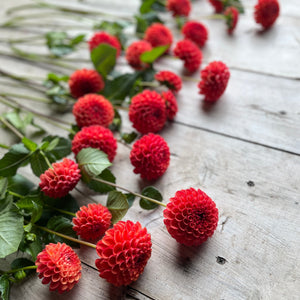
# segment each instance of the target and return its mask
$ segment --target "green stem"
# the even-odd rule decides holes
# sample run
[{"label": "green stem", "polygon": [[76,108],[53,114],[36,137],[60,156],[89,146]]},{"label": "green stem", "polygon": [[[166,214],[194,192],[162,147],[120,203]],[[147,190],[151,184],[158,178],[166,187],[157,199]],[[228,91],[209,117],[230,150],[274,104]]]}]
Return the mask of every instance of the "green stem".
[{"label": "green stem", "polygon": [[73,242],[96,249],[96,245],[85,241],[79,240],[77,239],[66,235],[58,232],[56,232],[45,227],[41,226],[35,224],[36,227],[42,230],[51,234],[54,234],[58,236]]},{"label": "green stem", "polygon": [[17,136],[22,140],[24,137],[24,135],[22,134],[13,126],[7,121],[2,117],[0,117],[0,121],[7,127]]},{"label": "green stem", "polygon": [[10,191],[8,191],[9,194],[16,197],[20,198],[24,198],[24,196],[14,192]]},{"label": "green stem", "polygon": [[40,150],[40,154],[42,155],[50,169],[53,169],[53,166],[52,165],[45,154],[42,150]]},{"label": "green stem", "polygon": [[0,148],[6,149],[10,149],[10,147],[6,145],[2,144],[0,144]]},{"label": "green stem", "polygon": [[215,19],[219,19],[224,20],[226,17],[222,14],[212,14],[214,15],[210,15],[200,16],[199,19],[206,19],[210,20],[210,19],[214,20]]},{"label": "green stem", "polygon": [[54,207],[47,204],[45,206],[57,211],[61,213],[75,217],[76,217],[76,214],[71,212],[67,211],[57,208]]},{"label": "green stem", "polygon": [[4,272],[4,274],[8,274],[15,273],[19,271],[32,270],[37,268],[37,266],[33,265],[29,266],[23,267],[22,268],[14,269]]},{"label": "green stem", "polygon": [[147,200],[153,203],[160,205],[164,207],[167,205],[159,201],[149,197],[133,192],[132,191],[128,189],[117,185],[111,182],[98,178],[93,177],[92,179],[99,182],[112,186],[119,189],[123,190],[136,196]]},{"label": "green stem", "polygon": [[140,82],[139,84],[140,86],[151,87],[158,87],[161,85],[157,84],[159,83],[154,81],[152,82]]},{"label": "green stem", "polygon": [[44,103],[51,104],[52,102],[50,100],[43,98],[31,96],[24,95],[12,93],[0,93],[0,96],[5,97],[13,97],[18,98],[31,100]]},{"label": "green stem", "polygon": [[187,76],[181,76],[182,79],[186,81],[199,82],[199,79]]}]

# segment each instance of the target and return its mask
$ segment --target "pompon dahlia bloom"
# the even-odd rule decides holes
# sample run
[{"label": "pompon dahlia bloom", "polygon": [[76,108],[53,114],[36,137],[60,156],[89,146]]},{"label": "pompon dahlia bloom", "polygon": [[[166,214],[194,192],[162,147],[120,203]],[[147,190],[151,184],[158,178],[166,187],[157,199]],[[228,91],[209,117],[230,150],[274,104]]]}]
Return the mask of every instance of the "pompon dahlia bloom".
[{"label": "pompon dahlia bloom", "polygon": [[80,171],[77,164],[73,161],[65,157],[62,162],[52,164],[52,168],[50,168],[40,175],[40,181],[39,185],[44,194],[52,198],[60,198],[65,196],[76,186],[79,181],[81,177]]},{"label": "pompon dahlia bloom", "polygon": [[165,51],[167,52],[171,45],[173,41],[173,37],[172,33],[169,28],[160,23],[155,23],[150,26],[147,29],[144,36],[144,40],[148,42],[154,47],[160,46],[169,45],[169,48]]},{"label": "pompon dahlia bloom", "polygon": [[185,24],[182,28],[182,32],[186,40],[187,39],[188,39],[194,42],[200,48],[204,46],[208,38],[208,30],[206,26],[199,22],[195,21],[189,21],[185,23]]},{"label": "pompon dahlia bloom", "polygon": [[73,225],[74,223],[73,229],[76,233],[78,235],[82,238],[88,241],[93,241],[98,240],[104,235],[105,231],[110,227],[111,221],[112,216],[109,210],[104,206],[100,204],[92,203],[94,204],[88,204],[88,206],[84,206],[80,207],[80,210],[76,213],[76,217],[73,218]]},{"label": "pompon dahlia bloom", "polygon": [[178,109],[177,101],[175,95],[170,91],[166,91],[168,92],[162,92],[162,96],[166,103],[166,109],[167,117],[169,120],[173,120],[177,113]]},{"label": "pompon dahlia bloom", "polygon": [[218,100],[224,92],[227,86],[230,77],[230,73],[228,68],[223,62],[219,61],[212,62],[205,68],[201,72],[201,80],[198,85],[199,89],[200,89],[199,93],[205,96],[204,100],[210,102],[214,102]]},{"label": "pompon dahlia bloom", "polygon": [[208,238],[212,236],[217,226],[218,220],[218,210],[214,201],[199,189],[197,190],[191,188],[189,189],[177,191],[174,197],[170,199],[169,203],[163,213],[164,215],[164,222],[167,229],[171,236],[178,242],[187,246],[196,246],[201,244],[207,240]]},{"label": "pompon dahlia bloom", "polygon": [[68,82],[71,95],[76,99],[85,95],[85,94],[92,93],[96,93],[101,91],[104,87],[104,82],[100,74],[94,70],[82,69],[74,72],[70,77],[69,82]]},{"label": "pompon dahlia bloom", "polygon": [[108,230],[103,238],[98,243],[96,249],[100,259],[96,259],[95,263],[100,273],[99,276],[105,279],[110,283],[116,286],[128,285],[137,280],[139,276],[143,271],[151,254],[151,250],[152,244],[150,235],[144,227],[143,229],[139,222],[135,223],[131,221],[119,221],[113,228]]},{"label": "pompon dahlia bloom", "polygon": [[150,134],[144,136],[140,139],[135,142],[130,153],[130,159],[131,163],[134,167],[134,173],[140,174],[142,178],[149,180],[154,180],[162,176],[168,168],[170,160],[170,153],[168,145],[164,139],[161,136],[150,133]]},{"label": "pompon dahlia bloom", "polygon": [[81,277],[81,264],[80,260],[77,255],[72,249],[72,248],[64,243],[58,243],[56,244],[51,243],[46,245],[45,249],[37,255],[37,258],[35,264],[37,267],[37,271],[39,274],[39,278],[43,278],[42,283],[46,284],[50,283],[49,290],[53,291],[57,290],[60,294],[71,290]]},{"label": "pompon dahlia bloom", "polygon": [[223,1],[221,0],[209,0],[209,1],[214,8],[215,8],[215,12],[217,13],[221,13],[224,9]]},{"label": "pompon dahlia bloom", "polygon": [[88,94],[83,97],[79,98],[77,102],[73,105],[73,114],[76,120],[77,126],[81,127],[93,125],[99,125],[107,127],[113,122],[114,114],[114,110],[113,106],[111,102],[101,95],[93,94]]},{"label": "pompon dahlia bloom", "polygon": [[190,40],[186,39],[178,42],[174,50],[174,55],[180,59],[184,61],[184,67],[191,73],[196,71],[199,67],[202,61],[202,53],[201,51],[195,43]]},{"label": "pompon dahlia bloom", "polygon": [[104,152],[108,155],[108,159],[112,162],[116,154],[117,146],[117,142],[113,135],[113,133],[108,129],[104,127],[97,125],[92,125],[94,126],[84,127],[80,130],[82,131],[77,132],[72,141],[72,151],[76,156],[83,148],[87,148],[89,147],[98,149]]},{"label": "pompon dahlia bloom", "polygon": [[164,99],[156,91],[144,90],[143,92],[136,95],[131,99],[131,103],[129,109],[129,120],[133,123],[133,127],[141,133],[144,134],[151,132],[155,133],[159,131],[163,128],[165,124],[167,119],[166,112],[166,107]]},{"label": "pompon dahlia bloom", "polygon": [[239,17],[239,12],[236,8],[231,6],[232,7],[227,7],[224,12],[224,14],[228,31],[229,34],[233,34],[232,33],[236,27]]},{"label": "pompon dahlia bloom", "polygon": [[188,16],[191,10],[191,4],[189,0],[167,0],[167,4],[166,5],[167,9],[171,12],[173,16]]},{"label": "pompon dahlia bloom", "polygon": [[129,65],[133,68],[137,70],[140,70],[149,67],[149,64],[142,62],[140,58],[141,54],[147,51],[153,50],[152,49],[152,47],[150,43],[146,41],[143,40],[134,42],[127,48],[126,53],[126,59]]},{"label": "pompon dahlia bloom", "polygon": [[161,84],[166,86],[171,90],[175,92],[178,92],[182,87],[182,81],[180,77],[174,73],[170,71],[161,71],[156,74],[155,75],[155,80],[156,80]]},{"label": "pompon dahlia bloom", "polygon": [[278,17],[279,15],[280,9],[279,2],[276,0],[258,0],[258,3],[255,5],[254,16],[256,23],[260,24],[266,29],[272,26]]},{"label": "pompon dahlia bloom", "polygon": [[89,43],[90,52],[91,51],[95,48],[101,44],[107,44],[115,48],[116,48],[117,52],[116,56],[118,57],[120,55],[121,51],[121,45],[118,39],[118,38],[103,31],[101,32],[96,32],[91,38],[88,43]]}]

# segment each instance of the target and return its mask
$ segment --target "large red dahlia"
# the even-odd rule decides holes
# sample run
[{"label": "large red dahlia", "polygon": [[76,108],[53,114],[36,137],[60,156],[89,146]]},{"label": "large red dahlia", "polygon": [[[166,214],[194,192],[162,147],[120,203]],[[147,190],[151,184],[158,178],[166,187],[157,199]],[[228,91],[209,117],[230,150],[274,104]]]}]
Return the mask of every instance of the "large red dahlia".
[{"label": "large red dahlia", "polygon": [[171,45],[173,40],[173,36],[172,33],[167,27],[160,23],[155,23],[150,26],[147,29],[144,36],[144,40],[148,41],[152,46],[153,47],[168,45],[169,45],[169,48],[165,51],[168,51]]},{"label": "large red dahlia", "polygon": [[172,12],[173,16],[188,16],[191,10],[191,5],[190,0],[167,0],[167,2],[166,6],[168,10]]},{"label": "large red dahlia", "polygon": [[39,278],[43,278],[42,283],[46,284],[50,283],[49,290],[53,291],[57,290],[60,294],[71,290],[81,277],[81,264],[80,260],[77,255],[72,249],[72,248],[64,243],[59,243],[55,244],[51,243],[51,244],[46,245],[45,249],[37,255],[37,258],[35,264],[37,267],[37,271],[39,274]]},{"label": "large red dahlia", "polygon": [[201,244],[207,240],[208,238],[212,236],[217,226],[218,220],[218,210],[215,203],[204,192],[199,189],[197,190],[191,188],[189,189],[177,191],[174,197],[170,199],[169,203],[163,213],[164,215],[164,222],[169,233],[179,243],[189,246],[196,246]]},{"label": "large red dahlia", "polygon": [[209,1],[214,8],[215,8],[215,12],[217,13],[221,13],[224,9],[223,1],[221,0],[209,0]]},{"label": "large red dahlia", "polygon": [[135,223],[131,221],[119,221],[113,228],[108,230],[103,238],[98,242],[96,250],[101,259],[96,259],[95,263],[100,273],[99,276],[116,286],[128,285],[137,280],[139,276],[143,271],[151,254],[151,250],[152,244],[150,235],[144,227],[143,229],[139,222]]},{"label": "large red dahlia", "polygon": [[149,64],[145,63],[141,61],[140,57],[144,52],[152,50],[152,47],[150,43],[146,41],[142,40],[134,42],[127,48],[126,53],[126,59],[129,65],[133,68],[138,70],[143,69],[149,67]]},{"label": "large red dahlia", "polygon": [[198,47],[203,47],[205,44],[208,38],[208,31],[206,27],[206,26],[199,22],[195,21],[190,21],[186,22],[182,29],[182,32],[185,38],[190,40],[194,42],[194,43],[198,45]]},{"label": "large red dahlia", "polygon": [[280,8],[278,0],[258,0],[258,2],[255,6],[254,15],[256,23],[260,24],[266,29],[272,26],[278,17],[279,16]]},{"label": "large red dahlia", "polygon": [[101,44],[107,44],[117,49],[117,57],[120,55],[121,51],[121,45],[118,39],[114,36],[102,31],[103,32],[96,32],[89,41],[89,45],[90,51],[97,47]]},{"label": "large red dahlia", "polygon": [[160,71],[155,75],[155,79],[161,84],[166,86],[171,90],[175,92],[178,92],[182,87],[182,81],[180,77],[174,73],[170,71]]}]

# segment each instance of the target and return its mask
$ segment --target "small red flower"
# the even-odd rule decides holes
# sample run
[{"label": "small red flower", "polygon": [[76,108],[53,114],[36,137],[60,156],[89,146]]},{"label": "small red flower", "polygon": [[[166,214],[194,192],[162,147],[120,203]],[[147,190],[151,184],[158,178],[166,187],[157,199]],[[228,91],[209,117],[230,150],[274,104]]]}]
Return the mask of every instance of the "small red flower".
[{"label": "small red flower", "polygon": [[177,191],[174,197],[170,199],[169,203],[163,213],[164,215],[164,223],[170,235],[178,242],[187,246],[196,246],[201,244],[207,240],[208,238],[212,236],[217,226],[218,220],[218,210],[215,203],[204,192],[199,189],[197,190],[191,188],[189,189]]},{"label": "small red flower", "polygon": [[73,105],[73,114],[76,120],[77,126],[81,127],[93,125],[99,125],[107,127],[113,122],[114,114],[114,109],[111,103],[106,98],[101,95],[93,94],[88,94],[83,97],[79,98],[77,102]]},{"label": "small red flower", "polygon": [[113,228],[108,230],[103,238],[98,243],[96,249],[100,259],[96,259],[95,263],[100,273],[99,276],[116,286],[128,285],[137,280],[139,276],[143,271],[151,254],[151,250],[152,244],[150,235],[144,227],[143,229],[139,222],[135,223],[131,221],[119,221]]},{"label": "small red flower", "polygon": [[189,0],[167,0],[167,2],[166,6],[168,10],[172,12],[173,16],[188,16],[191,10],[191,4]]},{"label": "small red flower", "polygon": [[131,99],[131,103],[129,109],[129,120],[133,123],[133,127],[143,134],[151,132],[157,132],[161,130],[164,126],[167,118],[166,115],[166,107],[165,102],[161,96],[157,92],[148,90],[144,90],[143,92],[136,95]]},{"label": "small red flower", "polygon": [[189,21],[187,22],[186,22],[182,29],[182,32],[186,40],[187,39],[188,39],[192,41],[200,47],[203,47],[205,44],[208,38],[208,31],[206,27],[206,26],[199,22],[195,21]]},{"label": "small red flower", "polygon": [[209,0],[209,1],[214,8],[215,8],[215,12],[217,13],[221,13],[224,9],[223,1],[221,0]]},{"label": "small red flower", "polygon": [[135,167],[134,169],[134,173],[141,174],[141,178],[149,180],[154,180],[162,176],[168,168],[170,160],[170,153],[168,145],[164,139],[161,136],[150,133],[150,134],[144,136],[140,139],[135,142],[132,148],[130,155],[131,164]]},{"label": "small red flower", "polygon": [[101,76],[94,70],[82,69],[76,71],[71,75],[68,83],[69,85],[71,95],[76,99],[85,95],[85,94],[92,93],[96,93],[101,91],[104,87],[104,82]]},{"label": "small red flower", "polygon": [[40,175],[40,181],[39,185],[44,194],[52,198],[60,198],[65,196],[76,186],[79,181],[81,177],[80,171],[77,164],[73,161],[65,157],[62,162],[52,164],[52,168],[50,168]]},{"label": "small red flower", "polygon": [[146,41],[140,40],[142,41],[138,41],[134,42],[127,48],[126,53],[126,58],[129,65],[133,68],[138,70],[143,69],[149,67],[149,65],[141,61],[140,57],[142,53],[152,50],[152,47],[150,43]]},{"label": "small red flower", "polygon": [[74,225],[73,229],[76,233],[78,235],[82,238],[88,241],[93,241],[98,240],[104,235],[105,231],[109,228],[111,221],[112,216],[109,210],[104,206],[100,204],[92,203],[94,204],[88,204],[88,206],[84,206],[80,207],[80,210],[76,213],[76,217],[72,220]]},{"label": "small red flower", "polygon": [[96,32],[89,41],[89,45],[90,51],[97,47],[101,44],[107,44],[115,48],[116,48],[117,52],[116,56],[118,57],[120,55],[121,51],[121,45],[118,39],[114,36],[102,31],[103,32]]},{"label": "small red flower", "polygon": [[256,23],[260,24],[266,29],[272,26],[278,17],[279,16],[280,8],[279,4],[277,0],[258,0],[258,3],[255,5],[254,16]]},{"label": "small red flower", "polygon": [[198,85],[200,91],[199,93],[205,95],[205,101],[214,102],[218,100],[224,92],[227,86],[230,77],[230,73],[228,68],[223,62],[219,61],[214,61],[201,71],[201,80]]},{"label": "small red flower", "polygon": [[177,113],[178,109],[177,101],[175,96],[174,95],[171,91],[166,91],[168,92],[162,92],[162,96],[163,98],[166,102],[166,107],[167,117],[169,120],[173,120]]},{"label": "small red flower", "polygon": [[72,248],[64,243],[58,243],[56,244],[51,243],[46,245],[45,249],[37,255],[37,258],[35,264],[37,267],[37,271],[39,274],[39,278],[43,278],[42,283],[46,284],[50,283],[49,290],[53,291],[57,290],[60,294],[71,290],[81,277],[81,264],[80,260],[77,255],[72,249]]},{"label": "small red flower", "polygon": [[160,46],[169,45],[169,48],[165,51],[167,52],[171,45],[173,40],[172,32],[167,27],[160,23],[155,23],[150,26],[147,29],[144,36],[144,40],[148,42],[154,47]]},{"label": "small red flower", "polygon": [[171,90],[175,92],[178,92],[182,87],[182,81],[180,77],[174,73],[170,71],[160,71],[155,75],[155,79],[161,84],[166,86]]},{"label": "small red flower", "polygon": [[98,149],[104,152],[108,155],[108,159],[112,162],[116,154],[117,142],[113,135],[113,133],[108,129],[104,127],[97,125],[92,125],[94,126],[84,127],[80,130],[82,131],[77,132],[72,141],[72,151],[76,156],[83,148],[87,148],[89,147]]},{"label": "small red flower", "polygon": [[182,60],[184,61],[184,67],[191,73],[196,71],[199,67],[202,61],[202,53],[195,43],[190,40],[186,39],[178,42],[174,50],[174,55],[178,57]]},{"label": "small red flower", "polygon": [[231,6],[232,7],[227,7],[224,12],[224,14],[229,34],[233,34],[232,33],[236,27],[238,20],[239,16],[239,12],[236,8]]}]

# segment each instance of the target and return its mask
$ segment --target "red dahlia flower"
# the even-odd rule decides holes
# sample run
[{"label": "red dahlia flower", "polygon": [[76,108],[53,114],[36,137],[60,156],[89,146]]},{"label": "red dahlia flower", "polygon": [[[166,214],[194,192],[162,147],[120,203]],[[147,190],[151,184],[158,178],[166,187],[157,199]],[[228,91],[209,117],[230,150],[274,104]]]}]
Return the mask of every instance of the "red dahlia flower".
[{"label": "red dahlia flower", "polygon": [[101,44],[107,44],[115,48],[116,48],[117,52],[116,56],[118,57],[120,55],[121,51],[121,45],[118,39],[114,36],[102,31],[103,32],[96,32],[89,41],[89,45],[90,51],[97,47]]},{"label": "red dahlia flower", "polygon": [[77,164],[73,161],[65,157],[62,162],[52,164],[52,168],[50,168],[40,175],[40,181],[41,181],[39,185],[44,194],[50,197],[55,198],[60,198],[65,196],[76,186],[79,181],[81,177],[80,171]]},{"label": "red dahlia flower", "polygon": [[239,16],[239,11],[234,7],[227,7],[225,11],[224,10],[224,14],[226,21],[226,22],[228,29],[228,33],[231,34],[234,30],[237,24]]},{"label": "red dahlia flower", "polygon": [[279,16],[280,8],[279,4],[277,0],[258,0],[258,2],[255,6],[254,16],[255,18],[256,23],[260,24],[266,29],[272,26],[278,17]]},{"label": "red dahlia flower", "polygon": [[101,76],[94,70],[82,69],[76,71],[71,75],[68,83],[69,85],[71,95],[76,99],[85,95],[85,94],[92,93],[96,93],[101,91],[104,87],[104,82]]},{"label": "red dahlia flower", "polygon": [[134,42],[127,48],[126,53],[126,58],[129,65],[133,68],[138,70],[143,69],[149,67],[149,65],[141,61],[140,57],[144,52],[152,50],[152,47],[150,43],[146,41],[140,40],[142,41],[138,41]]},{"label": "red dahlia flower", "polygon": [[217,226],[218,220],[218,210],[215,203],[204,192],[199,189],[197,190],[190,188],[191,189],[177,191],[174,197],[170,199],[169,203],[163,213],[164,215],[164,222],[169,233],[176,241],[187,246],[196,246],[201,244],[207,240],[208,238],[212,236]]},{"label": "red dahlia flower", "polygon": [[168,10],[172,12],[173,16],[186,16],[186,18],[189,14],[191,9],[191,4],[189,0],[167,0],[167,2],[166,6]]},{"label": "red dahlia flower", "polygon": [[95,126],[84,127],[78,132],[77,132],[72,141],[72,151],[76,156],[83,148],[87,148],[89,147],[98,149],[104,152],[108,155],[108,159],[112,162],[116,154],[117,142],[113,135],[113,133],[108,129],[98,125],[93,125]]},{"label": "red dahlia flower", "polygon": [[217,13],[221,13],[224,9],[223,1],[221,0],[209,0],[209,1],[214,8],[215,8],[215,12]]},{"label": "red dahlia flower", "polygon": [[148,180],[154,180],[158,178],[164,174],[167,169],[169,165],[170,159],[170,153],[168,145],[164,139],[161,136],[150,133],[150,134],[144,136],[140,139],[135,142],[132,148],[130,155],[131,164],[135,167],[134,169],[134,173],[141,174],[141,177]]},{"label": "red dahlia flower", "polygon": [[165,98],[166,104],[166,109],[167,117],[169,120],[173,120],[177,113],[178,109],[177,101],[175,96],[174,95],[171,91],[166,91],[168,92],[162,92],[162,96],[164,100]]},{"label": "red dahlia flower", "polygon": [[45,249],[37,255],[37,258],[35,264],[37,267],[37,271],[39,274],[39,278],[43,278],[42,283],[46,284],[50,283],[49,290],[53,291],[57,290],[60,294],[71,290],[81,277],[81,264],[80,260],[77,255],[72,249],[72,248],[64,243],[59,243],[55,244],[51,243],[51,244],[46,245]]},{"label": "red dahlia flower", "polygon": [[79,98],[77,102],[73,105],[73,114],[76,120],[77,126],[81,127],[93,125],[99,125],[107,127],[113,122],[114,114],[114,109],[111,103],[106,98],[101,95],[93,94],[88,94],[83,97]]},{"label": "red dahlia flower", "polygon": [[202,61],[202,53],[195,43],[190,40],[186,39],[178,42],[174,50],[174,55],[184,61],[184,67],[191,73],[196,71],[199,67]]},{"label": "red dahlia flower", "polygon": [[136,95],[131,99],[131,103],[129,109],[129,120],[133,123],[133,127],[143,134],[151,132],[157,132],[161,130],[164,126],[167,118],[166,115],[166,107],[164,99],[160,96],[156,91],[145,90],[141,93]]},{"label": "red dahlia flower", "polygon": [[147,29],[144,36],[144,40],[148,42],[154,47],[160,46],[169,45],[169,47],[166,51],[169,49],[172,43],[173,39],[172,33],[167,27],[160,23],[155,23],[150,26]]},{"label": "red dahlia flower", "polygon": [[199,93],[205,95],[205,101],[214,102],[218,100],[224,92],[227,86],[230,77],[230,73],[228,68],[223,62],[219,61],[214,61],[201,71],[201,80],[198,85],[200,91]]},{"label": "red dahlia flower", "polygon": [[161,84],[166,86],[171,90],[175,92],[178,92],[182,87],[182,81],[180,77],[174,73],[170,71],[160,71],[155,75],[155,79]]},{"label": "red dahlia flower", "polygon": [[119,221],[113,228],[108,230],[103,238],[98,242],[96,250],[100,258],[95,261],[96,266],[100,272],[99,276],[116,286],[128,285],[137,280],[139,276],[143,271],[151,254],[151,249],[152,245],[151,240],[151,236],[147,232],[146,228],[142,228],[140,222],[134,223],[131,221]]},{"label": "red dahlia flower", "polygon": [[186,22],[182,29],[182,32],[186,40],[187,39],[188,39],[194,42],[200,48],[204,46],[208,38],[208,31],[206,27],[206,26],[199,22],[193,21],[190,21]]},{"label": "red dahlia flower", "polygon": [[78,235],[82,238],[88,241],[93,241],[98,240],[104,235],[105,231],[109,228],[111,221],[112,216],[109,210],[104,206],[100,204],[92,203],[94,204],[88,204],[88,206],[84,206],[80,207],[80,210],[76,213],[76,217],[72,220],[74,225],[73,229],[76,233]]}]

